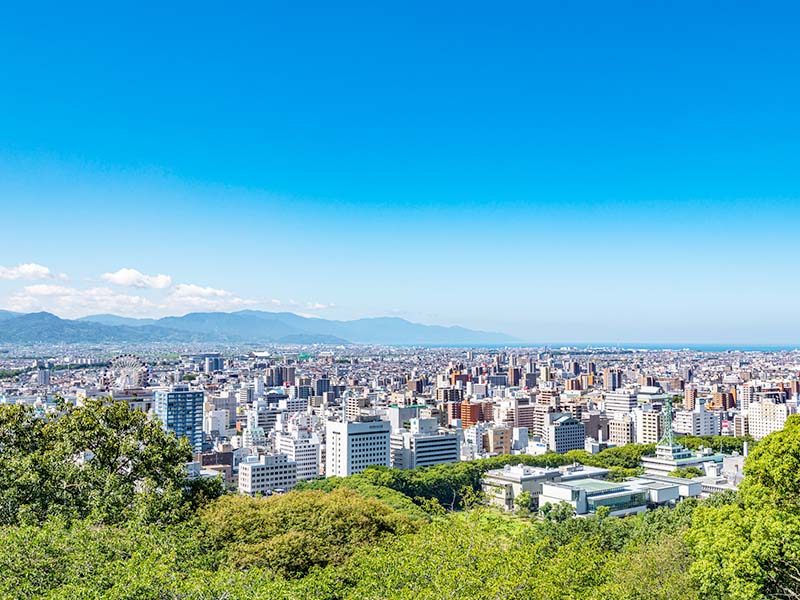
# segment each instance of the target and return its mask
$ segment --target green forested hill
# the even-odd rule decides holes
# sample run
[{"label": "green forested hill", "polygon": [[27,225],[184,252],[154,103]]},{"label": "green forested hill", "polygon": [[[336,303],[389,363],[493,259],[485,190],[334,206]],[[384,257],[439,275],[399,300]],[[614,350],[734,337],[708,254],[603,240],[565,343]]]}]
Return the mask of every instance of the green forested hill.
[{"label": "green forested hill", "polygon": [[[793,598],[800,590],[797,568],[800,560],[800,417],[791,417],[785,430],[760,441],[747,461],[747,476],[738,496],[726,495],[705,502],[685,501],[674,509],[661,509],[621,520],[603,515],[577,520],[558,510],[545,517],[503,515],[482,505],[473,483],[490,464],[480,462],[406,472],[374,470],[357,477],[316,483],[288,494],[267,499],[223,496],[215,485],[190,484],[180,475],[186,447],[119,404],[97,402],[44,422],[19,407],[0,406],[0,598],[236,599],[271,598],[475,598],[722,599]],[[589,459],[626,470],[641,450],[633,447]],[[77,462],[73,458],[82,450],[91,450],[91,458]]]}]

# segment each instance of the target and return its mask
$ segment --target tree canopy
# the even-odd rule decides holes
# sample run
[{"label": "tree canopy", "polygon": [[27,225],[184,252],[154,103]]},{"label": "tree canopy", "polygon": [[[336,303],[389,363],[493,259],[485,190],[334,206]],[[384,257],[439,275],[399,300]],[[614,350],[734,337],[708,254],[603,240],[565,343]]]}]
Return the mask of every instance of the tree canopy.
[{"label": "tree canopy", "polygon": [[188,481],[185,464],[193,455],[186,439],[178,439],[140,411],[131,410],[125,402],[102,400],[89,400],[80,406],[62,405],[59,414],[44,418],[37,416],[30,407],[19,405],[0,405],[0,523],[10,524],[40,522],[51,516],[69,518],[90,518],[97,523],[119,523],[134,519],[154,522],[182,520],[197,504],[197,493],[212,499],[221,493],[221,487]]},{"label": "tree canopy", "polygon": [[183,465],[190,455],[187,445],[123,403],[92,401],[44,419],[21,406],[0,406],[0,598],[75,598],[221,600],[264,598],[373,599],[377,598],[440,599],[608,598],[614,600],[699,600],[795,598],[800,590],[800,417],[790,417],[785,429],[762,440],[747,459],[740,493],[723,493],[704,501],[684,500],[673,508],[661,508],[619,520],[602,510],[587,518],[573,518],[571,505],[547,506],[540,514],[530,510],[529,498],[522,496],[512,516],[485,505],[479,492],[482,473],[512,461],[548,467],[578,461],[608,468],[619,476],[636,471],[639,457],[649,448],[637,446],[598,453],[496,458],[406,471],[372,468],[357,476],[310,482],[287,494],[262,499],[225,495],[205,480],[188,480]]}]

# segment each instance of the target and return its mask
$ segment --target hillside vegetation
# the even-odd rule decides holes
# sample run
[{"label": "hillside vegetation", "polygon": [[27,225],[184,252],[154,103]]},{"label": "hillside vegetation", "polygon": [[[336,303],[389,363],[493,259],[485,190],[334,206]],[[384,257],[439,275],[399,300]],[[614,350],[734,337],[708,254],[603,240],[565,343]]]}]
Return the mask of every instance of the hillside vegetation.
[{"label": "hillside vegetation", "polygon": [[[265,598],[552,599],[732,599],[797,598],[800,589],[800,417],[791,417],[785,429],[759,442],[746,462],[746,478],[738,495],[728,494],[622,519],[601,515],[573,520],[566,511],[552,510],[545,516],[503,515],[483,505],[478,491],[481,473],[508,460],[503,458],[407,471],[372,469],[356,477],[311,482],[290,493],[265,499],[223,495],[219,485],[187,481],[182,471],[188,448],[121,403],[93,402],[82,408],[65,408],[64,416],[47,420],[36,418],[27,408],[0,405],[0,597],[67,599],[179,599],[216,600]],[[633,446],[599,454],[513,458],[534,464],[558,464],[580,460],[616,469],[619,474],[634,468],[645,447]]]}]

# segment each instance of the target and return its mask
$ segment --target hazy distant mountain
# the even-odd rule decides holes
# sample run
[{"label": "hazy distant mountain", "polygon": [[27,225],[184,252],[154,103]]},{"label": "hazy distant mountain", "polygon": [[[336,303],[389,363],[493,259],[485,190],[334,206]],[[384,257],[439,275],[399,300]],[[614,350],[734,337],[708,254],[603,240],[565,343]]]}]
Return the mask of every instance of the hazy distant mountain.
[{"label": "hazy distant mountain", "polygon": [[23,313],[21,313],[5,310],[0,310],[0,320],[11,318],[18,316]]},{"label": "hazy distant mountain", "polygon": [[192,313],[179,317],[167,317],[159,319],[135,319],[106,314],[89,316],[76,320],[62,319],[49,313],[41,313],[0,315],[0,342],[23,343],[126,342],[187,341],[230,342],[265,342],[308,344],[317,343],[334,344],[355,343],[378,344],[469,344],[510,343],[517,340],[505,334],[471,330],[463,328],[421,325],[398,318],[388,317],[339,321],[304,317],[291,313],[277,313],[247,310],[233,313],[212,312]]},{"label": "hazy distant mountain", "polygon": [[276,313],[247,310],[232,314],[253,316],[266,321],[275,321],[310,332],[343,338],[355,343],[372,344],[451,344],[512,343],[516,341],[513,337],[502,333],[478,331],[455,326],[451,327],[424,325],[411,322],[401,318],[390,317],[365,318],[348,321],[329,320],[318,318],[307,318],[291,313]]},{"label": "hazy distant mountain", "polygon": [[86,321],[115,326],[120,325],[135,327],[147,325],[154,325],[158,321],[155,319],[123,317],[111,314],[97,314],[79,318],[78,321]]},{"label": "hazy distant mountain", "polygon": [[150,326],[135,327],[106,325],[99,323],[62,319],[46,312],[37,312],[0,320],[0,342],[23,343],[72,343],[121,342],[178,341],[179,337],[174,332],[163,328]]}]

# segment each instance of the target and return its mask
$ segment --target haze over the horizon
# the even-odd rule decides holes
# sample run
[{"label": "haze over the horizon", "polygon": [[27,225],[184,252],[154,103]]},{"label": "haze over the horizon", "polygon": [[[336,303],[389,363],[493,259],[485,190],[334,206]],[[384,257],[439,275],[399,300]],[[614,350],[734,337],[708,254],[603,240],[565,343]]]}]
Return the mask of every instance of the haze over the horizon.
[{"label": "haze over the horizon", "polygon": [[509,4],[501,12],[476,3],[414,3],[391,7],[365,3],[308,7],[258,3],[230,6],[141,3],[128,10],[105,4],[15,6],[13,19],[0,19],[0,73],[8,88],[0,97],[0,194],[4,227],[0,239],[0,307],[18,311],[46,310],[70,319],[95,313],[154,318],[193,311],[280,310],[332,319],[395,315],[416,322],[504,332],[523,340],[793,343],[800,341],[796,228],[800,215],[800,83],[792,76],[800,59],[795,31],[800,11],[795,4],[602,3],[578,2],[557,5]]}]

